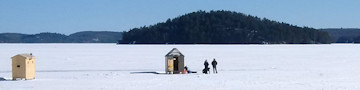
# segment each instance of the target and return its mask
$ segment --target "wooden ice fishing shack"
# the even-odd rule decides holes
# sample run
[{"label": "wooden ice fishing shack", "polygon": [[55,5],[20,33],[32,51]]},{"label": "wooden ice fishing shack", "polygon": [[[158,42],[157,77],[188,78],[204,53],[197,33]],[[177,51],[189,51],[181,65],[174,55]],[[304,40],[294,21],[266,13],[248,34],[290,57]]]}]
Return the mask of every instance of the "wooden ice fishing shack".
[{"label": "wooden ice fishing shack", "polygon": [[168,74],[183,74],[184,72],[184,56],[177,48],[173,48],[170,52],[166,54],[165,59],[165,72]]},{"label": "wooden ice fishing shack", "polygon": [[28,80],[35,79],[35,55],[34,57],[31,53],[29,54],[19,54],[12,57],[12,74],[13,80],[19,79],[23,79]]}]

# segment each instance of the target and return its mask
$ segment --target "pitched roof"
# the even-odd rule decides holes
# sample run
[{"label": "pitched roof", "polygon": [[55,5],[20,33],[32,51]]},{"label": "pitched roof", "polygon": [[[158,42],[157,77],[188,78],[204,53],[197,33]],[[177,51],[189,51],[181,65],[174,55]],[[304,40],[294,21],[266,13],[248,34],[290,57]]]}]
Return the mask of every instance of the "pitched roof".
[{"label": "pitched roof", "polygon": [[22,54],[17,54],[24,57],[29,57],[30,58],[35,57],[31,54],[29,53],[26,53]]},{"label": "pitched roof", "polygon": [[165,55],[167,56],[184,56],[177,48],[173,48],[170,52]]}]

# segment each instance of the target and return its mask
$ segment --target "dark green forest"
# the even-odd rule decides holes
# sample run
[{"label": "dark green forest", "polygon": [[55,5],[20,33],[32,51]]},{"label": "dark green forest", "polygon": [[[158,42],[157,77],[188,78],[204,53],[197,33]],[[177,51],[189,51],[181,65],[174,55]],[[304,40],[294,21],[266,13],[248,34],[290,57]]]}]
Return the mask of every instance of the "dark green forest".
[{"label": "dark green forest", "polygon": [[355,38],[354,39],[354,43],[360,43],[360,36],[359,36]]},{"label": "dark green forest", "polygon": [[313,28],[305,27],[301,27],[289,24],[282,22],[275,21],[264,18],[260,18],[255,16],[247,15],[242,13],[227,11],[212,11],[208,12],[204,11],[198,11],[190,13],[171,19],[169,19],[164,22],[158,23],[154,25],[139,27],[141,28],[134,28],[126,32],[123,32],[123,36],[122,40],[119,40],[118,44],[326,44],[331,43],[331,39],[327,32],[317,30]]}]

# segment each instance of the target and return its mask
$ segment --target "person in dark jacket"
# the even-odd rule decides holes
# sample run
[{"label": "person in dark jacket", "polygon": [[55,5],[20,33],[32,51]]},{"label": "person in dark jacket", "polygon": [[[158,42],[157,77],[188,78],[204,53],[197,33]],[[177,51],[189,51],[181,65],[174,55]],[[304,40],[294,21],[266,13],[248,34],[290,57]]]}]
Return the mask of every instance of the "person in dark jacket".
[{"label": "person in dark jacket", "polygon": [[205,68],[208,68],[209,64],[206,59],[204,63]]},{"label": "person in dark jacket", "polygon": [[203,69],[203,73],[208,74],[208,71],[210,74],[209,66],[208,68],[209,64],[206,59],[204,63],[205,68]]},{"label": "person in dark jacket", "polygon": [[214,58],[211,64],[212,64],[213,68],[213,73],[218,73],[217,71],[216,64],[217,66],[217,61],[214,59],[216,58]]}]

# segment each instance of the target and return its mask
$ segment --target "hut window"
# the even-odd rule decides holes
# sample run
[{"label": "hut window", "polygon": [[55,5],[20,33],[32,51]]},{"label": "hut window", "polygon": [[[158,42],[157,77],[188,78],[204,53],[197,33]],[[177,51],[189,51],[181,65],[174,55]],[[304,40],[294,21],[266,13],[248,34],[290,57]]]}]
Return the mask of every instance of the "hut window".
[{"label": "hut window", "polygon": [[21,65],[17,65],[18,69],[20,66]]}]

